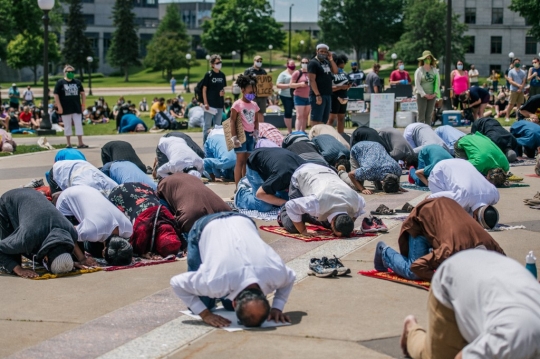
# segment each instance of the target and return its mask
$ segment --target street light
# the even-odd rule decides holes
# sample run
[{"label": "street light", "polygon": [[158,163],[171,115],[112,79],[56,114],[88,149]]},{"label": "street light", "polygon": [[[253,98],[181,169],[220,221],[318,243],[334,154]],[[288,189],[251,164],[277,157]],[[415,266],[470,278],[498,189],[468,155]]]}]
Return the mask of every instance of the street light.
[{"label": "street light", "polygon": [[269,72],[272,72],[272,51],[273,47],[274,46],[270,45],[268,47],[270,51],[270,68]]},{"label": "street light", "polygon": [[292,23],[292,8],[294,5],[295,4],[291,4],[289,10],[289,35],[288,58],[291,58],[291,41]]},{"label": "street light", "polygon": [[397,59],[397,55],[396,53],[392,53],[391,56],[391,57],[393,61],[393,69],[395,69],[395,60]]},{"label": "street light", "polygon": [[232,51],[231,53],[232,57],[232,62],[233,74],[232,79],[234,82],[235,78],[235,65],[234,58],[236,54],[236,51]]},{"label": "street light", "polygon": [[90,56],[88,56],[87,59],[89,66],[89,95],[92,96],[92,84],[91,80],[92,70],[92,66],[93,58]]},{"label": "street light", "polygon": [[51,129],[51,124],[49,115],[48,110],[49,96],[48,91],[48,77],[49,73],[48,64],[48,35],[49,19],[48,14],[50,10],[54,7],[55,0],[38,0],[38,5],[43,12],[44,37],[43,60],[43,107],[44,105],[42,120],[40,124],[40,129],[37,130],[38,135],[51,135],[56,134],[56,131]]},{"label": "street light", "polygon": [[447,0],[446,19],[446,35],[444,59],[444,76],[445,74],[444,83],[443,108],[446,110],[452,110],[452,101],[450,97],[451,85],[451,78],[450,80],[451,72],[451,63],[452,51],[451,47],[452,43],[452,21],[453,13],[452,0]]},{"label": "street light", "polygon": [[514,62],[513,61],[513,57],[514,59],[515,55],[513,52],[510,52],[508,55],[508,56],[510,59],[510,63]]},{"label": "street light", "polygon": [[207,62],[207,72],[209,71],[209,67],[210,55],[207,54],[205,58],[206,58]]},{"label": "street light", "polygon": [[193,56],[189,53],[187,53],[185,57],[186,57],[187,63],[188,74],[187,75],[187,88],[186,92],[189,93],[191,92],[190,89],[189,83],[190,79],[190,61],[192,57]]}]

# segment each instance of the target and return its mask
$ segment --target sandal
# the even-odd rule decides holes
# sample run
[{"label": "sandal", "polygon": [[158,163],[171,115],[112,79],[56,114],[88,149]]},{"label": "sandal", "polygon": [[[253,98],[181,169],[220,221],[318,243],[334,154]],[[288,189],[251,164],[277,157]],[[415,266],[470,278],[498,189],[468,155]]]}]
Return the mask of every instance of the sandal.
[{"label": "sandal", "polygon": [[78,149],[85,148],[89,148],[89,146],[84,144],[82,145],[77,146]]},{"label": "sandal", "polygon": [[411,213],[414,208],[409,202],[405,203],[401,210],[395,210],[395,213]]},{"label": "sandal", "polygon": [[374,211],[369,212],[373,215],[393,215],[395,214],[394,210],[388,208],[386,205],[382,204]]},{"label": "sandal", "polygon": [[523,181],[524,178],[515,175],[510,172],[509,171],[507,180],[511,182],[519,182]]}]

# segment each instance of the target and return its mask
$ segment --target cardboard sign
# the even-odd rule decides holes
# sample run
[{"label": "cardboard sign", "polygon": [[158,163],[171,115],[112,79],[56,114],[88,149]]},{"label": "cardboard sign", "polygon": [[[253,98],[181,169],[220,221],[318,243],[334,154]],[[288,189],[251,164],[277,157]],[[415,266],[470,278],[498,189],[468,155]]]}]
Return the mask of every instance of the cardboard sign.
[{"label": "cardboard sign", "polygon": [[394,100],[395,94],[391,93],[380,94],[376,93],[372,93],[371,96],[370,121],[370,127],[376,129],[388,127],[393,127],[394,121]]},{"label": "cardboard sign", "polygon": [[273,93],[273,83],[272,76],[270,75],[257,75],[257,97],[268,97],[272,95]]},{"label": "cardboard sign", "polygon": [[418,108],[416,100],[410,99],[405,99],[407,100],[403,100],[400,105],[400,110],[403,111],[412,111],[417,112],[418,110]]},{"label": "cardboard sign", "polygon": [[363,101],[351,101],[349,100],[347,104],[347,111],[359,111],[363,112],[365,109],[365,102]]}]

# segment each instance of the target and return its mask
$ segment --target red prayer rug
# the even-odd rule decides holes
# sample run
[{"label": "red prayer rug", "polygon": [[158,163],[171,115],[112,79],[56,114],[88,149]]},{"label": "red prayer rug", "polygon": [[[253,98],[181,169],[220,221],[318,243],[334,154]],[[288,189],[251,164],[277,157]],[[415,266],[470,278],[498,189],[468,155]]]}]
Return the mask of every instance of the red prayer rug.
[{"label": "red prayer rug", "polygon": [[393,272],[389,268],[389,272],[380,272],[374,269],[372,270],[362,270],[357,273],[369,277],[391,281],[412,286],[429,291],[430,286],[430,282],[426,281],[418,280],[410,280],[399,276]]},{"label": "red prayer rug", "polygon": [[352,239],[362,237],[373,237],[379,235],[376,233],[361,233],[360,231],[356,231],[352,233],[351,237],[347,238],[341,237],[336,237],[331,230],[319,226],[313,225],[306,225],[307,230],[315,234],[312,236],[308,236],[300,234],[293,234],[288,232],[285,228],[278,226],[260,226],[260,229],[268,232],[276,234],[282,236],[296,239],[301,240],[306,242],[319,241],[331,240],[346,239]]}]

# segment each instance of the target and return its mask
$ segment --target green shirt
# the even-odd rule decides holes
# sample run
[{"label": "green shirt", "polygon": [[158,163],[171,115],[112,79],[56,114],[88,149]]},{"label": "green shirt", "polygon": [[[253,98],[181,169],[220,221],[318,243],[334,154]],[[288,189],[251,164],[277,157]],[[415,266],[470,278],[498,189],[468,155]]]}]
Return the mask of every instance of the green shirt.
[{"label": "green shirt", "polygon": [[468,135],[461,138],[458,142],[458,148],[464,150],[470,163],[480,172],[484,175],[487,175],[488,171],[497,168],[502,168],[505,172],[509,171],[509,163],[505,155],[499,147],[487,137],[478,132],[473,135]]},{"label": "green shirt", "polygon": [[423,163],[423,167],[425,178],[429,177],[430,174],[436,164],[440,161],[453,158],[447,150],[442,147],[438,145],[433,144],[425,146],[421,149],[418,155],[419,166],[420,170]]}]

